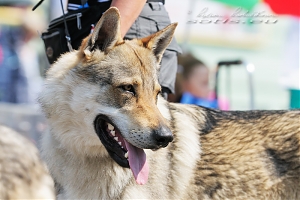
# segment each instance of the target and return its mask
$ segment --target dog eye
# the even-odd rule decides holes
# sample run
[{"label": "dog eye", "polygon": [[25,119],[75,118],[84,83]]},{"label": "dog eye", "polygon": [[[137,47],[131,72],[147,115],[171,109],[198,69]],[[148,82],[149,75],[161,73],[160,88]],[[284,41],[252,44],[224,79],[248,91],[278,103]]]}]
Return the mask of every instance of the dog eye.
[{"label": "dog eye", "polygon": [[158,96],[163,93],[160,92],[162,91],[158,91],[157,95],[156,96],[156,104],[158,100]]},{"label": "dog eye", "polygon": [[162,94],[161,89],[160,91],[158,91],[157,96],[158,98],[158,95]]},{"label": "dog eye", "polygon": [[122,88],[122,89],[127,92],[131,92],[131,93],[135,94],[134,87],[131,85],[124,85],[120,87]]}]

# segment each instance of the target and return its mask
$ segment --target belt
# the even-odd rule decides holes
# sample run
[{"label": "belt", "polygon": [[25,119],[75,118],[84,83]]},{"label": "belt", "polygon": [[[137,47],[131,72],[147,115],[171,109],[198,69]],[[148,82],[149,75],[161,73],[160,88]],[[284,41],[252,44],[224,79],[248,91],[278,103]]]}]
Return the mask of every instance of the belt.
[{"label": "belt", "polygon": [[165,4],[165,0],[147,0],[146,4],[147,3],[156,2],[161,2],[159,3]]}]

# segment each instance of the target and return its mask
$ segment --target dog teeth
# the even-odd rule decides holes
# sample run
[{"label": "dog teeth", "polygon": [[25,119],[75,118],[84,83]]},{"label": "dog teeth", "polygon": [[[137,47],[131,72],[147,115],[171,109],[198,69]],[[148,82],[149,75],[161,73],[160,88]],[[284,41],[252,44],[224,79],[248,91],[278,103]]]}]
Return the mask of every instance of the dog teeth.
[{"label": "dog teeth", "polygon": [[126,157],[124,158],[128,158],[128,152],[126,152],[124,156]]},{"label": "dog teeth", "polygon": [[108,123],[108,128],[111,132],[112,131],[114,130],[114,126],[112,126],[112,125]]},{"label": "dog teeth", "polygon": [[118,142],[118,143],[121,147],[122,149],[123,147],[121,142],[120,142],[118,137],[115,137],[116,133],[115,135],[114,127],[110,124],[108,122],[108,129],[110,130],[110,134],[112,135],[114,140]]},{"label": "dog teeth", "polygon": [[115,131],[110,131],[111,135],[114,136],[115,136]]}]

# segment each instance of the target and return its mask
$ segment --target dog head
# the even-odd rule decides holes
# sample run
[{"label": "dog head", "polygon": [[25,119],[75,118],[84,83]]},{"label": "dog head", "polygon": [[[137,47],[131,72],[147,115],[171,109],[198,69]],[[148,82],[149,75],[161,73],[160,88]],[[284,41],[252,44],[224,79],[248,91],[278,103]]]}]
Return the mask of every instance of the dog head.
[{"label": "dog head", "polygon": [[[50,125],[53,129],[58,126],[67,128],[64,134],[71,131],[73,135],[59,139],[68,142],[76,137],[78,143],[80,137],[83,151],[85,145],[94,146],[98,143],[91,144],[92,134],[97,135],[111,158],[122,167],[129,167],[132,171],[137,182],[141,184],[147,182],[148,170],[146,156],[143,149],[156,149],[167,146],[172,140],[173,136],[165,119],[157,108],[157,103],[161,87],[158,82],[158,75],[159,65],[164,51],[170,42],[177,24],[172,24],[158,32],[145,38],[124,41],[120,34],[120,14],[116,8],[110,8],[103,15],[97,24],[92,34],[83,41],[79,50],[62,56],[52,67],[49,71],[46,83],[46,88],[41,96],[40,101],[48,117],[54,124]],[[82,142],[89,140],[88,144]]]}]

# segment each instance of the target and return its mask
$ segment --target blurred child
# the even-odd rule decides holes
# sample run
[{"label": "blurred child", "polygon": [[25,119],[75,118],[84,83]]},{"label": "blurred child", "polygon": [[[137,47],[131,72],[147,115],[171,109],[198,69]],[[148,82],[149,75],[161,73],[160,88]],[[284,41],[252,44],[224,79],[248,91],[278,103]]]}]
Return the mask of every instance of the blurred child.
[{"label": "blurred child", "polygon": [[181,68],[177,76],[177,89],[176,89],[178,96],[176,101],[186,104],[194,104],[206,107],[213,108],[219,108],[216,100],[208,97],[210,96],[209,79],[210,75],[208,67],[201,61],[197,59],[191,54],[179,55],[178,62]]}]

